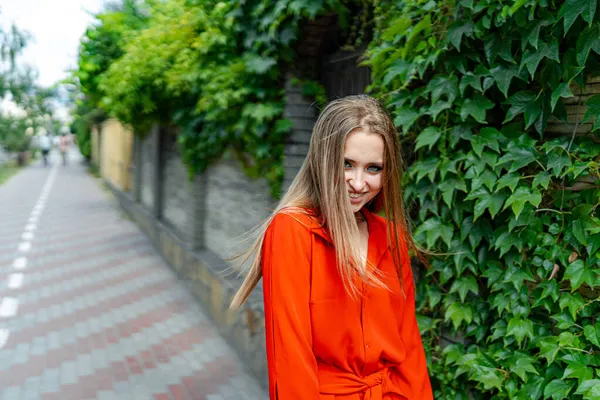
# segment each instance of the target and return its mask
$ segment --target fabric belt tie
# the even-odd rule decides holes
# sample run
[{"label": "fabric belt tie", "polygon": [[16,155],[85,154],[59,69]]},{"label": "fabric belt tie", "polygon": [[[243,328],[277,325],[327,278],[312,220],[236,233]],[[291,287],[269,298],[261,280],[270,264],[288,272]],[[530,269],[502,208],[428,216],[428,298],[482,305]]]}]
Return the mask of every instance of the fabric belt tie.
[{"label": "fabric belt tie", "polygon": [[364,400],[383,400],[384,388],[386,393],[393,393],[404,396],[389,380],[389,372],[387,367],[362,378],[350,372],[344,371],[334,367],[324,366],[319,366],[318,376],[320,384],[320,393],[330,395],[349,395],[353,394],[364,393]]}]

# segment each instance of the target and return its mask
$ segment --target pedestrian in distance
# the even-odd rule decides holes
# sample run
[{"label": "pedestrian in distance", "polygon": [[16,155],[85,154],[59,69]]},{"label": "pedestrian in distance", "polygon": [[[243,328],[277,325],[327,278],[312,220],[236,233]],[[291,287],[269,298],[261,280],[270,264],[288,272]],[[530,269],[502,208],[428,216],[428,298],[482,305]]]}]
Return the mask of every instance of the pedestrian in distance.
[{"label": "pedestrian in distance", "polygon": [[48,165],[48,156],[52,146],[52,143],[47,133],[44,133],[40,136],[39,141],[39,145],[42,156],[43,161],[43,165],[46,166]]},{"label": "pedestrian in distance", "polygon": [[59,148],[61,155],[63,165],[67,165],[67,154],[68,148],[70,144],[70,140],[66,133],[63,132],[60,137],[59,146]]},{"label": "pedestrian in distance", "polygon": [[402,163],[396,129],[388,114],[376,100],[363,94],[331,101],[321,113],[314,127],[307,156],[298,174],[271,216],[252,232],[253,245],[239,256],[240,265],[250,262],[251,268],[230,307],[237,308],[244,302],[262,277],[265,312],[265,324],[270,398],[274,400],[427,400],[433,399],[424,350],[416,320],[415,290],[408,249],[417,250],[408,231],[400,187]]}]

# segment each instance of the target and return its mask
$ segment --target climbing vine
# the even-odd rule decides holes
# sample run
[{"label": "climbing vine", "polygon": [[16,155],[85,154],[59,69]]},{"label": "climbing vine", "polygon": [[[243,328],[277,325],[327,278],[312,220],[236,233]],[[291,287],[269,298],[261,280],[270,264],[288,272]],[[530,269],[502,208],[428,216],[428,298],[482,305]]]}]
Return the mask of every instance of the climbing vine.
[{"label": "climbing vine", "polygon": [[[374,82],[371,88],[390,107],[405,144],[412,143],[413,159],[407,175],[406,197],[415,200],[415,236],[424,247],[449,255],[433,257],[426,277],[418,282],[420,321],[436,399],[600,399],[600,277],[599,162],[600,95],[576,96],[600,70],[600,11],[596,0],[407,0],[379,2],[376,11],[376,36],[370,46],[369,59]],[[561,121],[567,129],[560,133],[550,128]]]}]

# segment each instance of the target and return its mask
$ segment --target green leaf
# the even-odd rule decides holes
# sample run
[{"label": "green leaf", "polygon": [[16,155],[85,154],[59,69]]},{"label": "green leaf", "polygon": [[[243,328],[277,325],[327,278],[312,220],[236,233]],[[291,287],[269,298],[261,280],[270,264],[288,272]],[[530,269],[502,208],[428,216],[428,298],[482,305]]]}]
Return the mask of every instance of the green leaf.
[{"label": "green leaf", "polygon": [[462,276],[455,280],[450,289],[450,293],[458,292],[462,303],[465,299],[469,291],[476,295],[479,293],[478,283],[472,275],[468,275],[466,276]]},{"label": "green leaf", "polygon": [[464,96],[464,91],[469,85],[479,92],[483,92],[483,89],[481,85],[481,75],[475,75],[471,72],[469,72],[464,75],[460,82],[459,88],[461,96]]},{"label": "green leaf", "polygon": [[431,103],[433,104],[437,103],[442,96],[446,96],[448,102],[452,104],[458,95],[457,77],[453,76],[449,77],[443,75],[434,77],[427,85],[427,92],[431,92]]},{"label": "green leaf", "polygon": [[440,138],[440,131],[437,127],[431,126],[422,131],[418,136],[416,141],[415,150],[417,150],[422,147],[428,146],[430,151],[433,146]]},{"label": "green leaf", "polygon": [[550,43],[545,43],[536,50],[527,49],[524,55],[521,63],[520,68],[527,67],[531,77],[533,78],[539,64],[543,58],[547,58],[555,61],[560,63],[559,52],[559,48],[558,43],[556,39],[552,39]]},{"label": "green leaf", "polygon": [[470,20],[466,24],[461,24],[457,22],[451,25],[447,32],[447,40],[455,46],[457,50],[460,50],[460,47],[463,35],[468,37],[472,37],[475,26]]},{"label": "green leaf", "polygon": [[520,186],[507,200],[504,206],[504,210],[509,206],[511,206],[516,218],[518,218],[522,211],[526,203],[529,203],[536,207],[541,203],[541,196],[540,192],[535,189],[532,191],[528,188],[524,186]]},{"label": "green leaf", "polygon": [[470,115],[477,121],[484,124],[486,123],[486,111],[494,107],[494,103],[485,97],[479,94],[475,94],[472,98],[469,98],[465,100],[461,109],[460,114],[462,121],[465,121]]},{"label": "green leaf", "polygon": [[600,348],[600,324],[597,323],[594,327],[594,325],[589,325],[585,326],[584,331],[584,336],[593,344],[597,347]]},{"label": "green leaf", "polygon": [[382,40],[387,41],[393,41],[397,36],[402,34],[408,30],[412,25],[412,21],[410,17],[406,15],[402,15],[394,19],[393,24],[383,31],[381,35]]},{"label": "green leaf", "polygon": [[499,66],[491,70],[492,75],[494,79],[499,90],[504,94],[505,98],[508,98],[508,93],[511,82],[514,77],[519,75],[519,71],[517,65],[512,65],[510,66]]},{"label": "green leaf", "polygon": [[462,304],[458,302],[453,302],[447,309],[445,313],[445,321],[451,320],[453,325],[455,329],[458,329],[463,322],[470,324],[473,319],[473,314],[470,305],[466,304]]},{"label": "green leaf", "polygon": [[600,126],[600,94],[596,94],[588,99],[585,104],[588,108],[582,122],[584,123],[588,121],[593,118],[595,119],[593,126],[593,130],[597,130]]},{"label": "green leaf", "polygon": [[583,67],[587,60],[590,52],[592,49],[595,53],[600,54],[600,25],[597,23],[590,27],[587,28],[582,31],[577,40],[576,49],[576,59],[578,64]]},{"label": "green leaf", "polygon": [[554,400],[558,400],[567,399],[569,393],[572,388],[572,386],[559,379],[555,379],[549,383],[546,387],[544,391],[544,399],[552,398]]},{"label": "green leaf", "polygon": [[274,58],[255,56],[251,56],[246,59],[246,67],[248,71],[253,73],[262,74],[266,73],[269,69],[278,64]]},{"label": "green leaf", "polygon": [[597,0],[566,0],[559,12],[558,19],[563,18],[564,26],[564,32],[565,36],[579,15],[587,22],[591,25],[596,11],[597,4]]},{"label": "green leaf", "polygon": [[583,260],[577,260],[569,265],[566,270],[564,275],[564,279],[569,280],[571,284],[572,291],[577,290],[584,282],[591,286],[593,281],[592,272],[586,268]]},{"label": "green leaf", "polygon": [[525,35],[522,39],[523,44],[521,49],[525,50],[527,43],[530,43],[534,48],[538,49],[538,42],[541,28],[552,24],[553,21],[547,19],[543,19],[536,22],[532,27],[528,35]]},{"label": "green leaf", "polygon": [[585,303],[582,296],[578,293],[574,294],[566,293],[566,292],[561,295],[559,302],[560,309],[568,308],[569,312],[575,321],[577,318],[577,314],[583,307]]},{"label": "green leaf", "polygon": [[522,319],[517,317],[513,317],[509,322],[507,329],[507,335],[514,335],[519,345],[520,345],[523,340],[526,336],[533,340],[533,324],[530,320],[526,319]]},{"label": "green leaf", "polygon": [[600,379],[588,379],[580,383],[575,394],[583,395],[585,400],[598,400],[600,397]]},{"label": "green leaf", "polygon": [[394,124],[399,127],[401,127],[404,132],[407,132],[417,119],[419,118],[420,114],[412,109],[402,108],[396,112],[396,117],[394,120]]},{"label": "green leaf", "polygon": [[522,113],[528,113],[527,118],[530,122],[534,116],[537,117],[542,110],[536,100],[537,96],[534,92],[528,91],[520,91],[509,98],[505,103],[511,105],[503,122],[505,124],[514,119],[514,117]]},{"label": "green leaf", "polygon": [[516,0],[514,4],[510,7],[508,12],[509,14],[509,16],[511,16],[516,12],[524,5],[527,3],[527,0]]},{"label": "green leaf", "polygon": [[539,356],[546,358],[548,364],[552,364],[554,361],[561,347],[558,344],[558,338],[553,336],[549,337],[542,338],[539,342],[540,351]]},{"label": "green leaf", "polygon": [[554,109],[559,98],[569,98],[574,96],[569,87],[569,85],[570,84],[562,82],[552,93],[551,98],[551,110],[554,111]]},{"label": "green leaf", "polygon": [[536,188],[541,185],[544,189],[547,189],[549,185],[550,179],[550,175],[548,172],[544,171],[537,174],[534,179],[532,185],[533,188]]},{"label": "green leaf", "polygon": [[441,222],[438,218],[430,218],[425,221],[415,232],[415,236],[419,236],[425,233],[427,240],[427,244],[428,248],[433,248],[437,240],[440,238],[450,247],[452,240],[454,232],[454,228],[450,225],[446,225]]},{"label": "green leaf", "polygon": [[564,372],[562,379],[575,378],[580,382],[594,378],[594,370],[587,365],[582,363],[576,362],[568,362],[567,367]]},{"label": "green leaf", "polygon": [[515,233],[509,232],[508,231],[503,233],[499,236],[494,244],[495,248],[500,250],[500,258],[509,251],[511,247],[515,247],[517,250],[521,251],[523,246],[523,242],[521,238]]},{"label": "green leaf", "polygon": [[509,173],[498,180],[496,188],[497,191],[505,187],[508,187],[513,193],[519,181],[521,176],[518,174],[513,173]]},{"label": "green leaf", "polygon": [[527,382],[529,373],[539,375],[538,371],[536,369],[533,364],[535,360],[531,357],[525,354],[520,353],[513,358],[509,362],[510,367],[510,371],[514,373],[518,376],[525,382]]},{"label": "green leaf", "polygon": [[467,196],[466,200],[477,199],[474,206],[474,221],[478,219],[485,211],[488,208],[492,217],[496,215],[501,209],[506,197],[504,194],[496,192],[497,193],[491,193],[485,188],[482,187],[472,192]]},{"label": "green leaf", "polygon": [[578,241],[583,245],[586,246],[587,244],[587,238],[582,221],[580,220],[574,220],[572,224],[572,226],[573,234]]}]

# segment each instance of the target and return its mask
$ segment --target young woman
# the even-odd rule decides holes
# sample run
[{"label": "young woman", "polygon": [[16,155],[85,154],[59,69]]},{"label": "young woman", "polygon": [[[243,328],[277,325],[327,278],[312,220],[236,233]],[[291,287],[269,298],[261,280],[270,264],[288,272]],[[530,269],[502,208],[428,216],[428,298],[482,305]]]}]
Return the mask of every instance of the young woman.
[{"label": "young woman", "polygon": [[[396,129],[383,108],[372,98],[362,95],[338,99],[327,105],[314,127],[308,155],[298,174],[273,214],[257,231],[256,241],[246,254],[245,260],[253,258],[251,270],[232,303],[232,308],[241,305],[263,276],[270,399],[276,400],[427,400],[433,398],[426,365],[426,360],[415,315],[415,292],[408,251],[413,244],[408,232],[401,199],[401,163]],[[387,220],[375,214],[384,210]]]}]

